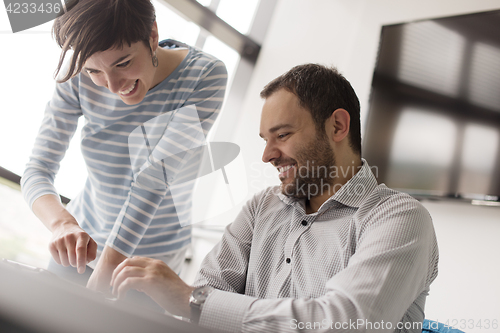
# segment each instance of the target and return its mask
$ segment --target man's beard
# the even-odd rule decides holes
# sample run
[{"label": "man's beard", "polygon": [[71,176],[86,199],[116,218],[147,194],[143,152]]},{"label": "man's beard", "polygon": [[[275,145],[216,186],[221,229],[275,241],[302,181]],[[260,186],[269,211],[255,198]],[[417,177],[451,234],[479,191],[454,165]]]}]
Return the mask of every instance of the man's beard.
[{"label": "man's beard", "polygon": [[[300,199],[314,197],[323,193],[332,187],[333,183],[333,178],[329,177],[330,169],[335,166],[335,156],[333,151],[328,142],[328,136],[319,134],[312,141],[298,150],[296,154],[297,160],[291,160],[292,163],[295,163],[293,178],[292,182],[286,184],[282,182],[281,186],[281,190],[283,194],[289,197]],[[276,162],[281,163],[281,161]]]}]

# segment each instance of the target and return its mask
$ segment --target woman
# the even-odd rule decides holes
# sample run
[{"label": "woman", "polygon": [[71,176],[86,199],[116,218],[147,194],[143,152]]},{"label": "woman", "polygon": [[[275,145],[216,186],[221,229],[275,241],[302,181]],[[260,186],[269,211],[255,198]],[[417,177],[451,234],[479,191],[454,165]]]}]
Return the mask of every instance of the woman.
[{"label": "woman", "polygon": [[[50,251],[55,262],[84,274],[87,263],[93,270],[87,283],[88,288],[104,292],[108,291],[112,272],[125,258],[135,255],[146,256],[164,260],[175,272],[180,273],[186,247],[190,243],[191,229],[180,225],[179,218],[189,216],[188,205],[176,207],[170,185],[178,170],[172,167],[162,186],[151,186],[138,180],[146,166],[166,171],[169,166],[150,152],[156,148],[165,155],[175,154],[185,142],[200,142],[198,134],[181,129],[186,122],[198,123],[198,128],[206,135],[219,112],[223,99],[227,77],[226,69],[222,62],[209,55],[181,43],[169,40],[159,43],[158,31],[153,7],[149,0],[80,0],[63,15],[56,19],[53,26],[53,35],[63,49],[57,71],[59,75],[54,96],[47,106],[44,119],[22,181],[23,194],[35,214],[52,232]],[[82,131],[81,150],[87,166],[88,176],[84,190],[64,208],[52,184],[80,116],[85,116],[85,125]],[[151,122],[166,126],[155,138],[143,131],[142,147],[134,141],[138,132]],[[185,199],[189,201],[192,190],[192,182],[180,186]],[[66,69],[61,67],[70,48],[73,52]],[[132,151],[139,151],[140,159],[130,155]],[[168,121],[154,122],[165,116],[168,115]],[[57,270],[52,262],[48,267]],[[190,109],[191,114],[181,111]]]}]

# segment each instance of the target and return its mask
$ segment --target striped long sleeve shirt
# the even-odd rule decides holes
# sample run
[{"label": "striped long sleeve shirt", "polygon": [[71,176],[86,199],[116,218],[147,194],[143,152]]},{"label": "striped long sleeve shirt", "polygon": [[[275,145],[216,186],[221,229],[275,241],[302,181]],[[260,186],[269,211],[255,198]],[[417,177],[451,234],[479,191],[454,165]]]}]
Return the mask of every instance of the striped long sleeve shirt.
[{"label": "striped long sleeve shirt", "polygon": [[[137,180],[145,166],[136,162],[152,163],[148,156],[137,158],[131,155],[134,150],[134,135],[143,135],[138,129],[144,128],[158,119],[169,119],[155,124],[164,124],[166,128],[147,137],[155,143],[154,152],[162,151],[164,156],[201,143],[199,132],[183,131],[182,126],[191,123],[198,123],[198,128],[206,135],[219,113],[223,100],[227,79],[227,70],[220,60],[187,45],[166,39],[159,46],[169,48],[186,47],[190,50],[182,63],[162,82],[150,90],[140,104],[131,106],[126,104],[104,87],[95,86],[87,73],[81,73],[65,83],[57,84],[55,92],[49,103],[28,164],[22,178],[22,189],[25,199],[31,207],[35,200],[45,194],[58,194],[53,185],[61,161],[76,130],[79,117],[85,118],[80,147],[87,167],[88,177],[83,190],[67,207],[81,226],[97,242],[99,253],[106,244],[126,256],[137,255],[155,257],[163,257],[181,249],[190,243],[191,231],[190,226],[183,227],[178,220],[189,218],[190,204],[174,205],[168,179],[162,187],[145,186]],[[189,201],[193,188],[193,181],[178,185],[177,193],[184,194],[185,201]],[[170,172],[170,177],[175,177],[175,172]]]},{"label": "striped long sleeve shirt", "polygon": [[195,286],[209,285],[217,289],[210,293],[203,306],[199,323],[207,328],[231,332],[290,332],[303,331],[326,332],[421,332],[426,298],[431,282],[437,277],[438,251],[435,233],[429,213],[420,203],[408,195],[378,184],[368,164],[363,160],[363,167],[313,214],[306,214],[304,200],[289,198],[280,193],[279,187],[268,188],[250,200],[232,224],[227,227],[221,241],[202,262]]}]

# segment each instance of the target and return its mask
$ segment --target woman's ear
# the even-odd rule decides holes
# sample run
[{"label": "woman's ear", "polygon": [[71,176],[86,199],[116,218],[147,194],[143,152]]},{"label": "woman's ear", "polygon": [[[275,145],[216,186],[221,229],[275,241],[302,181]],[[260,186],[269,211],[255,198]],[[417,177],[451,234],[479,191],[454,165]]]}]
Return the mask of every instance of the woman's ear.
[{"label": "woman's ear", "polygon": [[343,140],[349,134],[350,122],[350,117],[349,113],[345,109],[339,108],[334,111],[331,116],[326,123],[328,127],[326,132],[330,134],[331,139],[335,142],[339,142]]},{"label": "woman's ear", "polygon": [[151,32],[150,37],[150,46],[153,53],[155,52],[158,46],[159,40],[159,35],[158,30],[157,23],[158,22],[154,21]]}]

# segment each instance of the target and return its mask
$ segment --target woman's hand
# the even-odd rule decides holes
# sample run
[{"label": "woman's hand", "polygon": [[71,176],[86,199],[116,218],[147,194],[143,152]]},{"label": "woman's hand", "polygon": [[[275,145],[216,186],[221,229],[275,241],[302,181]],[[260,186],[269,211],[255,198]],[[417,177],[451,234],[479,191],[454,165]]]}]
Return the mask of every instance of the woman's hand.
[{"label": "woman's hand", "polygon": [[93,290],[102,292],[106,294],[110,294],[110,283],[113,272],[120,263],[127,258],[127,257],[118,252],[111,247],[105,246],[100,258],[87,284],[87,288]]},{"label": "woman's hand", "polygon": [[52,233],[52,239],[48,247],[55,262],[66,267],[71,266],[76,267],[80,274],[84,273],[86,264],[92,261],[96,258],[97,250],[97,244],[78,224],[76,220],[64,207],[57,196],[50,194],[39,197],[33,204],[32,209],[35,214],[47,227]]},{"label": "woman's hand", "polygon": [[75,219],[57,224],[57,226],[52,229],[52,238],[49,247],[50,252],[56,263],[61,264],[66,267],[71,266],[76,267],[80,274],[84,273],[85,271],[86,264],[92,261],[96,258],[97,248],[97,244],[78,224]]},{"label": "woman's hand", "polygon": [[188,285],[166,264],[162,261],[143,257],[132,257],[124,261],[114,270],[111,281],[112,291],[118,298],[123,298],[129,289],[133,289],[144,292],[163,308],[173,314],[189,318],[190,314],[189,299],[194,288]]}]

